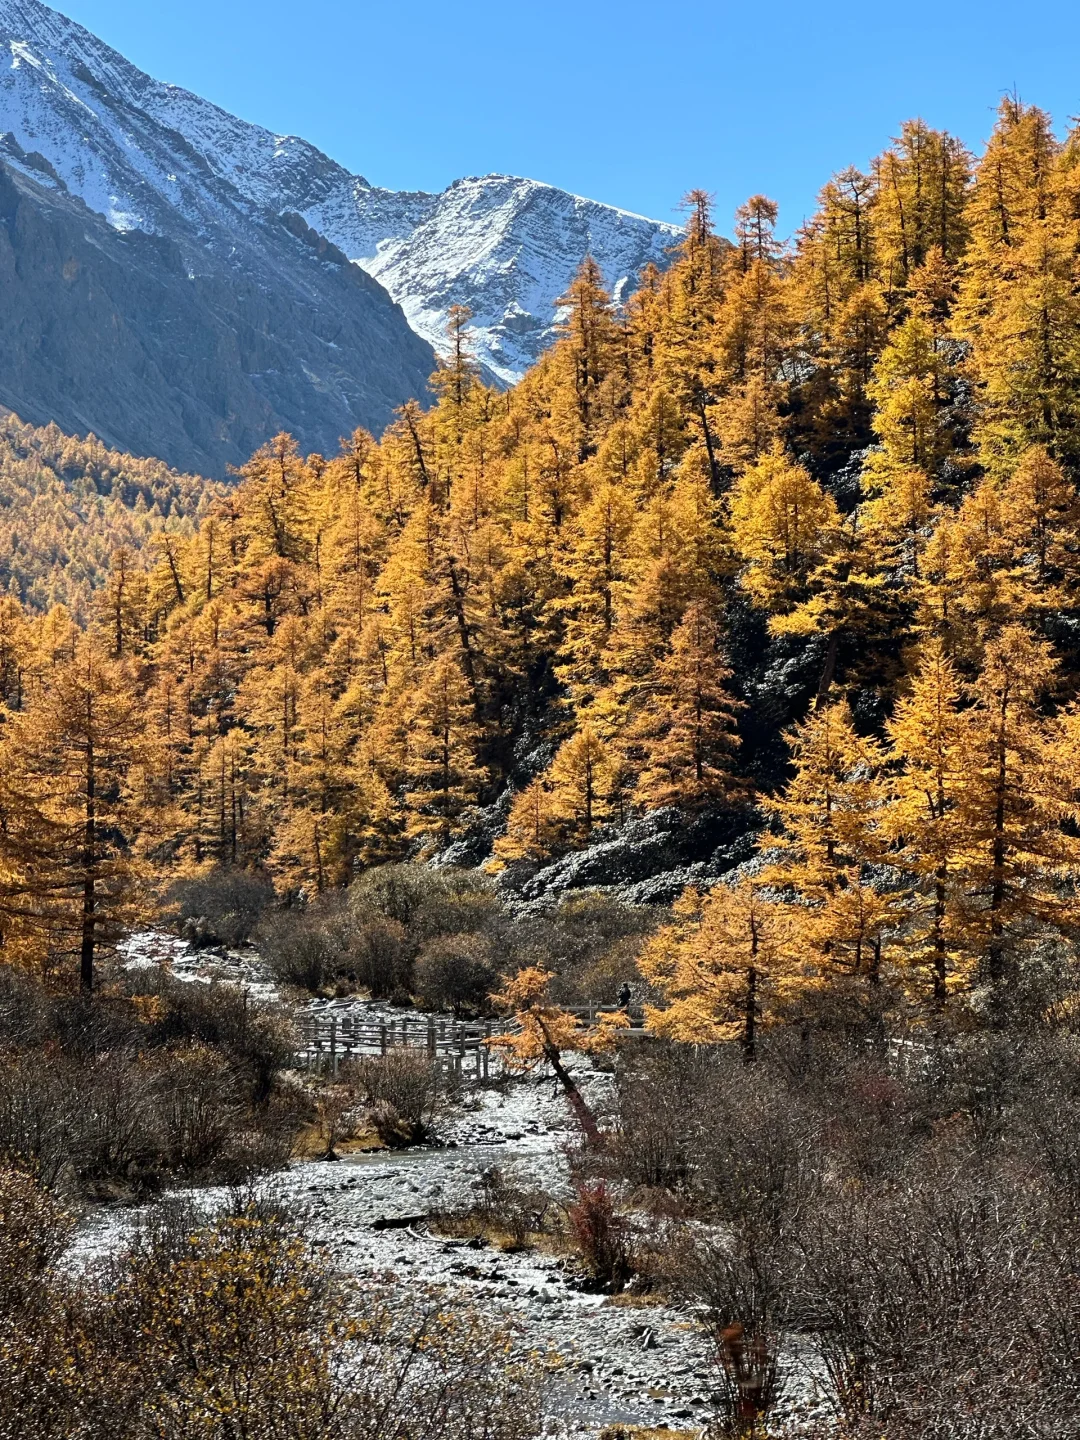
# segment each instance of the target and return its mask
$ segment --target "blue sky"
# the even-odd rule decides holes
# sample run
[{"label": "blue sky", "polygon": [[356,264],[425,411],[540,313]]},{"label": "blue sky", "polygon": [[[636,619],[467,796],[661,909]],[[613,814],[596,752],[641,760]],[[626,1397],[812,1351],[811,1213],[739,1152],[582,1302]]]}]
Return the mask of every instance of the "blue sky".
[{"label": "blue sky", "polygon": [[792,231],[813,208],[815,194],[829,174],[849,163],[864,165],[909,115],[952,130],[976,149],[991,127],[1000,94],[1011,89],[1052,111],[1060,132],[1080,109],[1080,4],[1042,0],[1022,6],[991,0],[913,0],[888,6],[865,0],[775,0],[769,5],[715,0],[670,0],[665,4],[604,0],[451,0],[377,4],[353,0],[57,0],[56,5],[159,78],[180,84],[269,129],[301,135],[374,183],[396,188],[440,189],[457,176],[500,171],[522,174],[663,219],[675,217],[680,195],[696,185],[714,192],[721,226],[746,195],[761,190],[780,201],[782,230]]}]

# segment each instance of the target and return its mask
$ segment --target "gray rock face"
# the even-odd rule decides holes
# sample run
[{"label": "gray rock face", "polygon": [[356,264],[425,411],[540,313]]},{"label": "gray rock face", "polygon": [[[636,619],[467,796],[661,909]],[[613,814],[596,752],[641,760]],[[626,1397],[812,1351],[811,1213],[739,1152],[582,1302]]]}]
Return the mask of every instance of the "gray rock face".
[{"label": "gray rock face", "polygon": [[163,91],[86,32],[33,0],[0,0],[0,402],[35,424],[53,421],[72,433],[92,430],[115,447],[218,477],[280,429],[292,430],[306,450],[334,451],[340,436],[362,424],[378,432],[405,399],[423,395],[436,359],[383,288],[296,214],[260,206],[215,172],[187,140],[139,107],[140,85]]},{"label": "gray rock face", "polygon": [[115,230],[68,195],[0,161],[0,401],[32,424],[55,422],[68,433],[93,432],[117,450],[160,458],[179,469],[220,477],[281,428],[293,431],[306,449],[334,449],[338,437],[361,424],[380,429],[396,405],[420,390],[434,359],[375,282],[332,252],[325,253],[272,217],[261,228],[261,246],[238,246],[239,264],[205,253],[195,271],[188,249],[174,238]]},{"label": "gray rock face", "polygon": [[511,867],[499,877],[505,898],[519,906],[544,908],[552,901],[576,889],[599,889],[618,895],[626,904],[671,904],[689,884],[707,887],[753,855],[754,839],[748,828],[752,817],[745,812],[709,813],[692,818],[670,808],[637,818],[598,837],[590,847],[564,856],[530,875],[526,867]]},{"label": "gray rock face", "polygon": [[[518,379],[552,338],[558,300],[587,252],[593,254],[617,298],[627,294],[645,263],[666,264],[678,231],[671,227],[519,177],[494,175],[457,181],[440,194],[397,192],[371,186],[298,137],[279,136],[235,117],[181,88],[154,81],[86,30],[35,0],[0,0],[0,134],[10,162],[46,186],[64,187],[121,232],[140,231],[175,239],[196,256],[195,243],[237,265],[232,247],[269,215],[295,214],[383,285],[418,334],[437,347],[443,342],[449,305],[466,304],[474,312],[473,348],[489,377],[506,384]],[[401,364],[407,370],[417,362],[401,348]],[[409,382],[415,394],[426,374]]]}]

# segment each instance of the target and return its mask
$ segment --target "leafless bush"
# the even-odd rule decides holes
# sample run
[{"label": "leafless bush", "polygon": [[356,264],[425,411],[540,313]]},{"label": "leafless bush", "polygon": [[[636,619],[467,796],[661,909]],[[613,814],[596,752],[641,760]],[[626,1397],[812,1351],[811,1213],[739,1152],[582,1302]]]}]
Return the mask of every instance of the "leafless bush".
[{"label": "leafless bush", "polygon": [[377,915],[400,924],[418,945],[435,936],[479,932],[488,928],[500,908],[490,880],[476,871],[448,868],[434,869],[418,864],[388,864],[369,871],[349,889],[349,906],[358,920]]},{"label": "leafless bush", "polygon": [[180,1174],[210,1170],[228,1150],[233,1134],[244,1125],[243,1102],[234,1073],[221,1053],[198,1042],[169,1051],[152,1052],[143,1065],[152,1086],[153,1103],[161,1129],[167,1168]]},{"label": "leafless bush", "polygon": [[38,1059],[11,1054],[0,1061],[0,1163],[32,1172],[51,1190],[73,1181],[84,1096],[75,1083],[69,1067],[53,1065],[46,1071]]},{"label": "leafless bush", "polygon": [[353,1068],[345,1065],[338,1080],[321,1086],[315,1099],[321,1140],[323,1144],[322,1158],[332,1160],[337,1158],[337,1148],[342,1142],[354,1138],[361,1124],[359,1090]]},{"label": "leafless bush", "polygon": [[839,1411],[851,1425],[877,1425],[890,1437],[1036,1437],[1070,1433],[1080,1421],[1075,1323],[1080,1316],[1080,1275],[1075,1258],[1076,1237],[1028,1177],[983,1166],[975,1156],[947,1145],[922,1158],[921,1167],[882,1193],[850,1193],[825,1204],[805,1233],[807,1294],[818,1314],[816,1327]]},{"label": "leafless bush", "polygon": [[79,1158],[82,1177],[92,1183],[114,1180],[140,1181],[155,1170],[154,1161],[161,1151],[155,1088],[146,1073],[122,1057],[105,1056],[82,1072],[80,1078],[84,1087],[84,1123]]},{"label": "leafless bush", "polygon": [[47,994],[33,978],[9,966],[0,965],[0,1046],[26,1047],[43,1043],[47,1038],[52,1028],[51,1006]]},{"label": "leafless bush", "polygon": [[607,1290],[616,1293],[622,1290],[634,1272],[629,1223],[617,1211],[614,1197],[606,1182],[579,1183],[575,1201],[568,1209],[568,1218],[574,1240],[594,1279]]},{"label": "leafless bush", "polygon": [[[268,877],[248,871],[219,867],[199,876],[173,881],[165,900],[172,906],[178,927],[189,931],[196,940],[233,946],[241,944],[250,939],[261,916],[274,902],[274,888]],[[203,921],[201,934],[192,929]]]},{"label": "leafless bush", "polygon": [[0,1161],[30,1169],[50,1189],[112,1194],[156,1190],[170,1174],[215,1179],[238,1178],[285,1163],[303,1118],[294,1092],[279,1084],[279,1071],[291,1060],[295,1043],[288,1014],[277,1006],[252,1005],[233,987],[183,984],[156,972],[144,970],[124,977],[130,992],[95,996],[93,1002],[38,991],[39,1031],[31,1044],[10,1050],[0,1068]]},{"label": "leafless bush", "polygon": [[799,1333],[817,1354],[844,1440],[1041,1440],[1080,1432],[1080,1142],[1080,1043],[1070,1028],[1025,1023],[996,1032],[923,1030],[887,1035],[801,1028],[765,1036],[759,1061],[748,1068],[729,1047],[642,1047],[628,1051],[618,1067],[617,1133],[597,1169],[637,1184],[668,1186],[688,1224],[657,1258],[665,1277],[711,1315],[723,1377],[721,1426],[735,1433],[757,1424],[784,1383],[785,1336]]},{"label": "leafless bush", "polygon": [[264,917],[257,935],[259,947],[273,973],[281,982],[316,994],[330,990],[350,992],[363,987],[375,998],[407,997],[412,981],[412,963],[417,947],[400,921],[356,902],[350,893],[347,897],[335,894],[320,897],[307,908],[276,911]]},{"label": "leafless bush", "polygon": [[347,958],[350,974],[355,977],[355,982],[366,989],[376,999],[407,998],[412,984],[412,968],[413,948],[401,923],[391,918],[375,915],[356,920],[347,940]]},{"label": "leafless bush", "polygon": [[656,1045],[629,1051],[619,1068],[617,1125],[612,1154],[618,1173],[635,1185],[665,1186],[687,1197],[708,1214],[736,1223],[744,1218],[774,1230],[803,1208],[819,1183],[816,1116],[776,1073],[764,1066],[747,1067],[735,1048],[710,1047],[699,1051],[683,1046]]},{"label": "leafless bush", "polygon": [[280,983],[317,994],[331,986],[345,959],[342,937],[318,915],[302,911],[273,911],[262,918],[257,931],[258,947],[271,972]]},{"label": "leafless bush", "polygon": [[365,1057],[356,1062],[354,1072],[357,1083],[381,1139],[389,1145],[416,1143],[426,1138],[443,1094],[443,1086],[439,1067],[424,1053],[403,1048],[390,1050],[386,1055]]},{"label": "leafless bush", "polygon": [[25,1304],[64,1251],[70,1240],[74,1222],[37,1178],[26,1171],[7,1166],[0,1170],[0,1312],[10,1315],[16,1308]]},{"label": "leafless bush", "polygon": [[[456,967],[431,959],[420,977],[422,995],[449,983],[448,1004],[468,1005],[483,1003],[475,964],[506,920],[489,881],[474,871],[434,870],[415,864],[391,864],[369,871],[349,889],[347,900],[349,925],[346,942],[350,972],[377,998],[406,997],[417,987],[413,964],[426,948],[432,957],[455,954],[448,937],[458,937],[466,949],[459,952]],[[461,962],[467,957],[473,962],[468,981]]]},{"label": "leafless bush", "polygon": [[196,1042],[221,1050],[250,1083],[253,1100],[262,1104],[269,1096],[279,1072],[291,1063],[297,1045],[291,1012],[282,1005],[253,1001],[235,986],[184,984],[158,972],[147,970],[128,977],[128,988],[133,995],[156,998],[159,1003],[144,1019],[139,1044],[168,1045]]},{"label": "leafless bush", "polygon": [[544,1232],[553,1203],[550,1196],[538,1189],[521,1185],[512,1172],[491,1166],[481,1177],[477,1185],[475,1202],[465,1214],[457,1217],[458,1221],[475,1218],[482,1227],[506,1236],[513,1248],[522,1248],[529,1236]]},{"label": "leafless bush", "polygon": [[432,893],[443,893],[442,874],[422,865],[391,863],[366,871],[349,889],[349,907],[357,917],[377,914],[408,929],[428,904]]},{"label": "leafless bush", "polygon": [[203,1219],[190,1207],[166,1206],[138,1230],[128,1250],[74,1278],[55,1264],[69,1236],[67,1222],[47,1195],[25,1176],[0,1171],[0,1368],[5,1380],[0,1440],[70,1440],[74,1435],[122,1440],[190,1440],[383,1440],[530,1440],[538,1428],[537,1384],[531,1368],[506,1360],[505,1335],[464,1313],[448,1318],[434,1296],[382,1297],[368,1288],[353,1291],[336,1277],[289,1217],[267,1197]]},{"label": "leafless bush", "polygon": [[743,1221],[730,1228],[682,1236],[674,1271],[683,1294],[705,1308],[715,1346],[720,1379],[718,1425],[721,1434],[734,1437],[757,1436],[785,1388],[786,1377],[780,1366],[781,1347],[790,1325],[792,1299],[798,1288],[798,1275],[783,1235],[760,1230],[754,1221]]},{"label": "leafless bush", "polygon": [[550,969],[552,956],[558,957],[554,997],[567,1005],[613,1002],[623,982],[641,983],[635,960],[646,937],[664,917],[660,908],[628,905],[614,896],[599,891],[567,895],[550,912],[513,927],[514,969],[533,963]]},{"label": "leafless bush", "polygon": [[651,1043],[625,1049],[618,1068],[616,1124],[609,1145],[618,1173],[634,1187],[661,1187],[681,1192],[687,1184],[691,1162],[691,1126],[695,1105],[703,1084],[712,1083],[708,1066],[700,1063],[701,1057],[689,1050]]}]

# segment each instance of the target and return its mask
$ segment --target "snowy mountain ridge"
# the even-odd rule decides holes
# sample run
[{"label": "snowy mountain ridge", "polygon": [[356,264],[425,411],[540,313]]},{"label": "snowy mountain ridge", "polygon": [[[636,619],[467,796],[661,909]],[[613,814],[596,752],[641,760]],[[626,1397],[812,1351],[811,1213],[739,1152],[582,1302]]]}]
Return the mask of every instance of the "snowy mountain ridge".
[{"label": "snowy mountain ridge", "polygon": [[491,376],[512,384],[551,340],[557,300],[587,252],[595,257],[617,297],[628,292],[645,263],[665,264],[678,229],[517,176],[493,175],[457,180],[439,195],[374,188],[299,137],[281,136],[239,119],[195,94],[149,77],[84,28],[36,0],[0,0],[0,155],[41,183],[63,186],[119,230],[170,236],[178,218],[206,236],[236,213],[296,214],[383,285],[418,334],[438,348],[444,339],[446,312],[456,302],[474,311],[473,348]]},{"label": "snowy mountain ridge", "polygon": [[[55,422],[69,434],[95,433],[114,449],[161,458],[175,468],[220,477],[273,435],[288,428],[306,449],[330,451],[359,424],[379,433],[406,399],[423,395],[436,358],[382,285],[300,222],[254,201],[226,177],[227,162],[256,166],[258,137],[211,105],[150,80],[83,29],[33,0],[0,0],[0,403],[35,425]],[[219,152],[213,164],[168,118],[214,135]],[[318,179],[311,152],[302,161],[311,185]]]}]

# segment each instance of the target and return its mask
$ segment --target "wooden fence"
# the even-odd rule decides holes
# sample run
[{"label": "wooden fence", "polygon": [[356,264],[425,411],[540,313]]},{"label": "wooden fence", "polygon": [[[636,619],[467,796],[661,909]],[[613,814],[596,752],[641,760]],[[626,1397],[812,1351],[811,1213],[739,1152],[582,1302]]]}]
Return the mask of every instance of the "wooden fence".
[{"label": "wooden fence", "polygon": [[[469,1021],[404,1016],[375,1020],[347,1013],[339,1015],[311,1014],[303,1017],[296,1063],[302,1068],[336,1076],[342,1062],[365,1056],[384,1055],[402,1048],[424,1053],[459,1078],[471,1073],[477,1080],[485,1080],[502,1069],[501,1056],[487,1042],[495,1035],[513,1032],[514,1024],[505,1020]],[[570,1010],[585,1023],[592,1024],[602,1007],[590,1006]],[[632,1029],[640,1031],[643,1021],[642,1011],[628,1011]]]},{"label": "wooden fence", "polygon": [[495,1034],[504,1032],[506,1027],[495,1022],[470,1022],[405,1017],[374,1021],[347,1014],[308,1016],[301,1025],[301,1043],[297,1059],[303,1068],[337,1075],[342,1062],[363,1056],[382,1055],[401,1049],[424,1052],[442,1066],[459,1076],[471,1069],[477,1079],[488,1079],[493,1063],[498,1063],[485,1041]]}]

